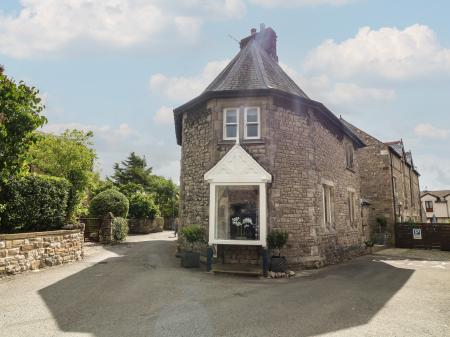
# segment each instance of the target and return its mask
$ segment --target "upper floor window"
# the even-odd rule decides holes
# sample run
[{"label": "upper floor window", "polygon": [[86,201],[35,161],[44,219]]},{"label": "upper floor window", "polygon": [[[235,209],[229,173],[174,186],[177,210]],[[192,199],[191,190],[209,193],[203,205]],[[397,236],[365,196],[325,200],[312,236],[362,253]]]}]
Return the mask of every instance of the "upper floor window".
[{"label": "upper floor window", "polygon": [[349,143],[346,147],[346,162],[347,168],[353,169],[354,167],[354,150],[352,145],[350,144]]},{"label": "upper floor window", "polygon": [[425,204],[426,212],[433,212],[433,201],[425,201]]},{"label": "upper floor window", "polygon": [[223,139],[226,140],[233,140],[237,138],[238,137],[239,125],[239,110],[236,108],[230,108],[224,110],[223,127]]},{"label": "upper floor window", "polygon": [[260,111],[259,107],[249,107],[245,108],[244,120],[245,126],[244,135],[244,139],[259,139],[260,137]]}]

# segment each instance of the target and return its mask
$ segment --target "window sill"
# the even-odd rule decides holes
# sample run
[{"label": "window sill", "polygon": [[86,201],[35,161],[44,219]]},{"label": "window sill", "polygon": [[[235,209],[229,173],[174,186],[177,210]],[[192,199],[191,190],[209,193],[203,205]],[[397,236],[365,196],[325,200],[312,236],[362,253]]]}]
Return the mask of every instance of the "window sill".
[{"label": "window sill", "polygon": [[[242,144],[264,144],[267,142],[263,139],[240,139],[239,143]],[[234,145],[236,142],[236,140],[225,140],[221,139],[223,140],[219,140],[218,145]]]},{"label": "window sill", "polygon": [[356,172],[354,168],[346,167],[347,170],[353,173],[357,173]]}]

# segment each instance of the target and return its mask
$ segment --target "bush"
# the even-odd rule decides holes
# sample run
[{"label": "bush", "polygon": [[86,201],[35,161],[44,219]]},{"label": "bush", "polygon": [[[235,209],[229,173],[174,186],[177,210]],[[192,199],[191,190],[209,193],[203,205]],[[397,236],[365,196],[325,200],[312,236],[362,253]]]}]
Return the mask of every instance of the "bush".
[{"label": "bush", "polygon": [[68,197],[71,186],[69,182],[65,179],[41,175],[32,175],[13,179],[7,184],[2,192],[2,199],[6,200],[1,220],[1,229],[6,232],[21,231],[42,231],[56,229],[60,228],[64,225],[67,213],[67,209]]},{"label": "bush", "polygon": [[280,254],[280,250],[286,245],[288,238],[288,234],[286,231],[274,229],[275,230],[270,231],[268,235],[267,236],[267,240],[268,248],[271,249],[277,249],[279,252],[279,256]]},{"label": "bush", "polygon": [[204,232],[202,227],[199,225],[192,224],[194,225],[191,225],[183,226],[180,231],[181,234],[191,246],[193,246],[195,242],[199,242],[199,241],[203,240],[203,236]]},{"label": "bush", "polygon": [[112,220],[113,233],[113,239],[115,242],[119,242],[124,241],[127,237],[129,228],[128,227],[128,223],[127,219],[121,217],[117,217]]},{"label": "bush", "polygon": [[110,212],[115,216],[120,217],[126,218],[129,208],[129,202],[125,195],[115,189],[109,189],[100,193],[93,198],[90,203],[89,212],[92,216],[97,217],[103,217]]},{"label": "bush", "polygon": [[137,219],[148,218],[152,220],[156,217],[160,215],[159,208],[155,203],[153,196],[148,194],[140,193],[136,193],[131,196],[130,199],[129,214],[129,218],[135,218]]}]

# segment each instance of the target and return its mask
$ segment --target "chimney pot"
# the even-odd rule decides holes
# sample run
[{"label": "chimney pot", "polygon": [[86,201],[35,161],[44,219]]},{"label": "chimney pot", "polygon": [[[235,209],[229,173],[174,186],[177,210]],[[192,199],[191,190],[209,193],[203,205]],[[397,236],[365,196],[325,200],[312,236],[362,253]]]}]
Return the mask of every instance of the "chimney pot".
[{"label": "chimney pot", "polygon": [[255,33],[257,32],[256,28],[252,28],[251,31],[251,35],[257,34]]},{"label": "chimney pot", "polygon": [[262,23],[260,25],[260,32],[264,31],[265,29],[265,25],[266,24]]}]

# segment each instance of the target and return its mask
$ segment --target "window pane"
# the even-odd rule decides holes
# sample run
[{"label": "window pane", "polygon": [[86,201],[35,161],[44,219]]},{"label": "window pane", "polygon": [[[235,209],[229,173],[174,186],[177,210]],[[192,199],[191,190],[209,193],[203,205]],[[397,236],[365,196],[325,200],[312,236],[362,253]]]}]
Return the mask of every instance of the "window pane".
[{"label": "window pane", "polygon": [[247,137],[258,137],[258,124],[249,124],[251,125],[247,125]]},{"label": "window pane", "polygon": [[226,113],[226,122],[227,124],[232,123],[237,123],[237,111],[235,110],[227,110]]},{"label": "window pane", "polygon": [[216,186],[216,239],[229,240],[258,240],[260,231],[259,224],[259,186]]},{"label": "window pane", "polygon": [[237,134],[237,126],[235,125],[227,125],[226,128],[226,137],[229,138],[235,138]]},{"label": "window pane", "polygon": [[257,109],[249,109],[246,111],[247,115],[247,122],[251,123],[256,122],[258,122],[258,113]]}]

